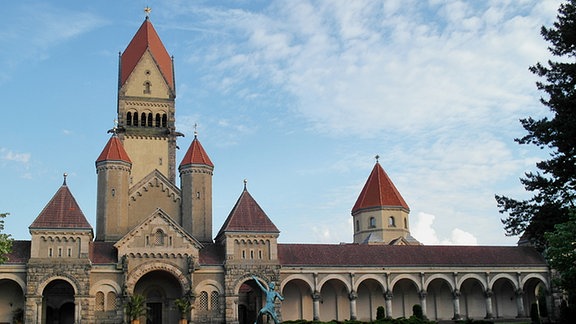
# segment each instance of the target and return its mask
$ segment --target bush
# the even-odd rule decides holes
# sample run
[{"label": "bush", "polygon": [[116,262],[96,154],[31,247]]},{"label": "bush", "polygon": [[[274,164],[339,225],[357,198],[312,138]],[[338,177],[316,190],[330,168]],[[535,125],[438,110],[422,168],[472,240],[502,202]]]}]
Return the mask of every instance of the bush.
[{"label": "bush", "polygon": [[377,320],[381,320],[385,319],[385,310],[383,306],[379,306],[378,308],[377,306],[376,319]]},{"label": "bush", "polygon": [[416,304],[412,306],[413,316],[418,319],[424,319],[423,310],[421,305],[417,304]]}]

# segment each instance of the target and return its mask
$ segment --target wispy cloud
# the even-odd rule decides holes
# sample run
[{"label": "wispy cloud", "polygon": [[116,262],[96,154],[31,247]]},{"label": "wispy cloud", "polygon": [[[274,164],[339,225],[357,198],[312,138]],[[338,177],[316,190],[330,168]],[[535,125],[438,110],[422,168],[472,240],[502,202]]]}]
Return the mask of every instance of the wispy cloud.
[{"label": "wispy cloud", "polygon": [[23,153],[15,152],[11,150],[4,148],[0,148],[0,159],[6,161],[21,163],[25,164],[29,163],[31,157],[31,153]]},{"label": "wispy cloud", "polygon": [[83,34],[106,23],[104,20],[91,13],[64,9],[44,3],[27,3],[9,7],[14,11],[4,14],[4,27],[0,35],[0,41],[3,45],[0,54],[0,66],[4,67],[0,78],[0,82],[9,79],[12,72],[25,62],[28,64],[44,60],[50,56],[52,48]]}]

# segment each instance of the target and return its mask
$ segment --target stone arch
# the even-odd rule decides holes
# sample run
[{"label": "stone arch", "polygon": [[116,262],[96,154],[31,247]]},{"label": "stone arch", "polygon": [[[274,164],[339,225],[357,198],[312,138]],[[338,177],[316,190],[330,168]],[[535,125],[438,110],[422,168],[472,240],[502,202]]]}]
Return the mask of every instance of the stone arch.
[{"label": "stone arch", "polygon": [[280,289],[281,293],[285,299],[282,303],[282,321],[299,320],[313,320],[313,311],[312,306],[314,302],[313,299],[314,288],[313,281],[310,277],[302,274],[294,274],[283,280]]},{"label": "stone arch", "polygon": [[456,283],[456,289],[462,290],[461,289],[461,287],[464,282],[469,279],[474,279],[478,281],[478,282],[482,287],[485,292],[488,288],[488,284],[486,281],[486,277],[481,275],[477,273],[469,273],[463,275],[459,277]]},{"label": "stone arch", "polygon": [[548,281],[546,277],[543,275],[539,273],[529,273],[531,274],[527,274],[524,278],[523,277],[520,284],[523,289],[529,280],[537,279],[540,280],[542,284],[544,284],[546,289],[549,290],[550,290],[550,286]]},{"label": "stone arch", "polygon": [[[103,291],[105,292],[112,291],[118,294],[121,292],[121,288],[118,282],[111,280],[107,279],[103,279],[96,282],[91,286],[90,291],[90,295],[94,295],[99,291]],[[103,287],[110,287],[107,289],[103,289]]]},{"label": "stone arch", "polygon": [[194,288],[194,292],[198,293],[203,290],[207,290],[205,289],[209,287],[214,287],[216,291],[217,291],[222,294],[224,293],[224,288],[221,283],[215,280],[209,279],[205,280],[203,280]]},{"label": "stone arch", "polygon": [[506,279],[510,281],[516,291],[519,288],[517,282],[517,280],[515,276],[509,273],[500,273],[495,275],[489,280],[488,287],[493,290],[494,289],[493,287],[496,281],[500,279]]},{"label": "stone arch", "polygon": [[459,287],[460,295],[459,299],[460,301],[460,315],[470,318],[483,318],[488,312],[486,302],[486,294],[487,288],[485,284],[485,276],[477,274],[466,274],[460,281]]},{"label": "stone arch", "polygon": [[442,280],[447,283],[450,288],[451,292],[452,291],[456,288],[454,283],[453,276],[443,273],[435,273],[437,274],[433,274],[426,278],[424,282],[424,286],[422,290],[428,291],[428,288],[431,282],[435,280]]},{"label": "stone arch", "polygon": [[318,291],[321,291],[325,283],[331,280],[336,280],[342,283],[346,288],[348,293],[352,292],[352,288],[348,279],[346,275],[340,274],[330,274],[323,278],[318,282],[318,288],[317,286]]},{"label": "stone arch", "polygon": [[290,275],[287,277],[281,282],[279,287],[278,287],[280,291],[283,291],[286,284],[292,280],[296,280],[297,279],[301,280],[306,283],[307,283],[311,290],[315,289],[314,288],[314,284],[313,279],[308,276],[301,274],[292,274],[294,275]]},{"label": "stone arch", "polygon": [[420,284],[420,280],[418,276],[413,274],[400,274],[396,276],[390,281],[390,285],[389,290],[393,290],[394,287],[397,282],[401,280],[406,279],[412,281],[416,287],[418,291],[419,291],[423,290]]},{"label": "stone arch", "polygon": [[356,312],[357,320],[365,322],[371,322],[376,320],[376,315],[378,307],[384,307],[386,302],[384,297],[387,290],[387,287],[385,279],[382,275],[374,274],[366,274],[359,276],[355,283],[354,289],[357,296],[356,303]]},{"label": "stone arch", "polygon": [[138,266],[128,274],[128,279],[126,283],[128,293],[133,294],[136,283],[146,274],[153,271],[165,271],[171,274],[179,281],[182,288],[182,294],[185,294],[184,288],[190,286],[190,281],[184,273],[180,268],[170,263],[154,261],[150,261],[142,264]]},{"label": "stone arch", "polygon": [[372,279],[379,283],[383,291],[385,292],[388,288],[386,284],[385,279],[381,276],[374,274],[365,274],[358,277],[353,288],[357,292],[358,288],[363,281],[367,280]]},{"label": "stone arch", "polygon": [[18,284],[21,289],[23,294],[26,294],[26,284],[24,280],[18,276],[14,274],[8,273],[3,273],[1,274],[0,275],[0,280],[6,279],[9,280],[13,281]]},{"label": "stone arch", "polygon": [[422,290],[419,283],[419,276],[408,274],[403,274],[396,277],[391,281],[390,288],[393,294],[392,301],[392,317],[404,317],[409,318],[412,314],[412,306],[420,303],[418,294]]},{"label": "stone arch", "polygon": [[37,286],[37,288],[35,292],[36,295],[42,295],[43,292],[47,285],[51,282],[55,280],[62,280],[67,282],[71,285],[74,290],[74,294],[77,295],[79,292],[79,284],[75,278],[63,273],[58,273],[58,274],[46,276],[39,281],[40,282]]}]

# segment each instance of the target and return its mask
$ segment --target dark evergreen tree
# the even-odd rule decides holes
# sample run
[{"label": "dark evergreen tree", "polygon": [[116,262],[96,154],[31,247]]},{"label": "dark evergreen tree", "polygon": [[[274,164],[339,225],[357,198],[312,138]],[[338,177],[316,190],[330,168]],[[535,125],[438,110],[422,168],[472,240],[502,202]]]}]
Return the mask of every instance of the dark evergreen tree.
[{"label": "dark evergreen tree", "polygon": [[529,70],[545,80],[537,83],[537,88],[545,93],[540,102],[551,111],[546,118],[534,119],[530,117],[520,120],[528,135],[515,140],[521,144],[531,144],[550,151],[550,159],[535,164],[539,171],[526,173],[521,182],[526,190],[533,193],[532,199],[520,200],[498,195],[496,197],[500,212],[509,215],[502,220],[507,235],[522,235],[543,252],[547,245],[544,233],[554,231],[554,226],[568,221],[570,210],[575,210],[576,179],[576,64],[574,59],[576,55],[576,0],[570,0],[560,6],[556,21],[551,28],[542,27],[541,36],[550,43],[549,50],[559,60],[555,61],[550,60],[545,64],[538,63]]}]

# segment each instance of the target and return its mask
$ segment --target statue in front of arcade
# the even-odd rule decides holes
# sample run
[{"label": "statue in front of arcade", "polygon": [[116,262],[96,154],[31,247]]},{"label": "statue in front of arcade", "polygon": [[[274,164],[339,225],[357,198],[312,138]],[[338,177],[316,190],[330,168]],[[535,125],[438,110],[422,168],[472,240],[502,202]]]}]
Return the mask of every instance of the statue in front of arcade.
[{"label": "statue in front of arcade", "polygon": [[268,283],[268,290],[263,286],[255,276],[252,276],[253,279],[264,293],[266,294],[266,303],[260,310],[257,316],[254,324],[257,324],[259,318],[265,314],[266,314],[272,317],[275,323],[275,324],[279,324],[279,320],[275,311],[275,300],[277,297],[280,301],[284,301],[284,297],[279,293],[275,290],[275,284],[272,282]]}]

